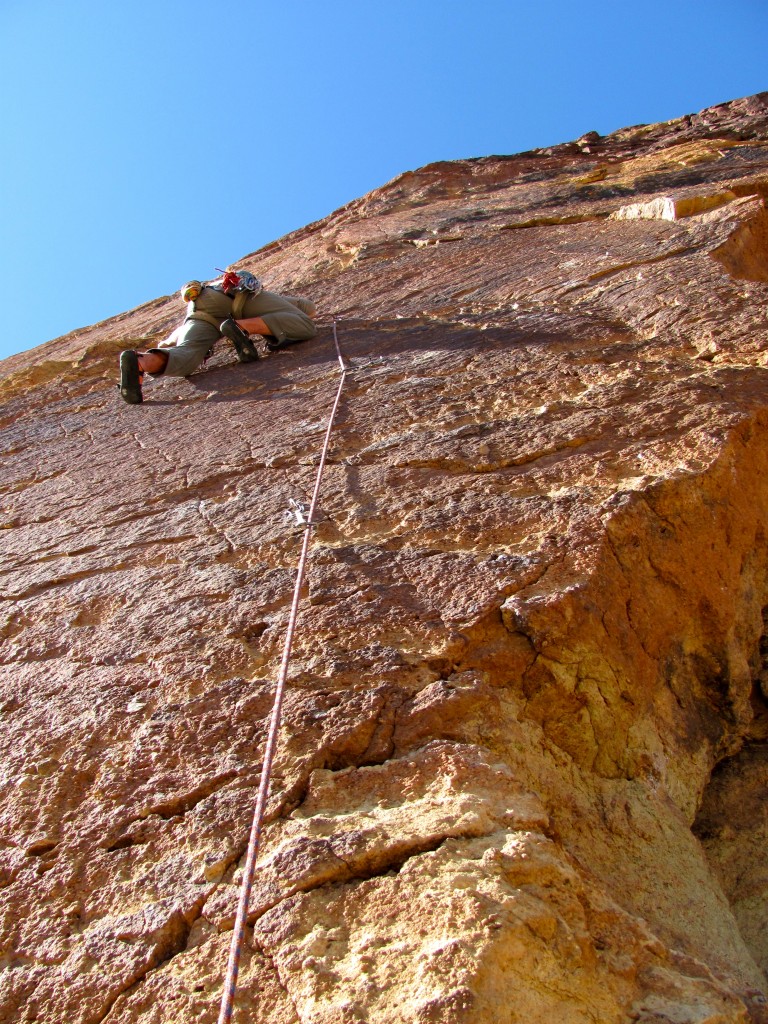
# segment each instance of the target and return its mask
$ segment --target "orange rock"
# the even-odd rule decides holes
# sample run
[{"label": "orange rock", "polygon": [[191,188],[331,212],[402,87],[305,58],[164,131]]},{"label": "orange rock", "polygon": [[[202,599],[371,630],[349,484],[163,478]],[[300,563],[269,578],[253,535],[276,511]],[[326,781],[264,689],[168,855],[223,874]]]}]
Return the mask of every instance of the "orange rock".
[{"label": "orange rock", "polygon": [[[768,93],[679,119],[513,156],[438,163],[408,174],[241,261],[275,289],[310,294],[324,315],[318,339],[244,366],[223,345],[199,375],[149,382],[143,407],[124,406],[115,392],[116,352],[165,335],[183,311],[166,297],[1,363],[3,601],[0,706],[3,754],[0,1016],[18,1022],[145,1024],[216,1019],[245,847],[303,532],[290,510],[308,499],[339,373],[329,320],[333,317],[351,369],[334,429],[299,619],[238,995],[240,1020],[314,1024],[681,1021],[725,1024],[766,1020],[765,689],[768,494],[767,295]],[[676,219],[617,216],[628,206],[663,212],[671,201]]]}]

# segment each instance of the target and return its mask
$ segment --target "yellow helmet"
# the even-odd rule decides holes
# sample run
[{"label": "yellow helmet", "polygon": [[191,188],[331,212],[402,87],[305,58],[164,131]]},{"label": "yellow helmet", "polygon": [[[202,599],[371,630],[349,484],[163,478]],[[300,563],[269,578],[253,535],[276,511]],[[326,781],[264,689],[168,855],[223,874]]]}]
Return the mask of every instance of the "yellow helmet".
[{"label": "yellow helmet", "polygon": [[192,280],[185,284],[180,291],[181,297],[184,302],[194,301],[198,297],[202,290],[203,286],[201,282],[197,280]]}]

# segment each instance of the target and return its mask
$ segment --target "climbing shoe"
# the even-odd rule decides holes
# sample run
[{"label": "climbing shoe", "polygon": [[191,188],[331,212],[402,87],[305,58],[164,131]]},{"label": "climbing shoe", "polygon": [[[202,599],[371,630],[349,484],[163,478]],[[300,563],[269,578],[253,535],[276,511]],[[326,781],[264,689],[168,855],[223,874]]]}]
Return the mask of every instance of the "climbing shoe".
[{"label": "climbing shoe", "polygon": [[222,335],[232,341],[239,361],[245,363],[258,360],[259,356],[258,351],[247,333],[240,328],[232,318],[228,318],[221,323],[219,329]]},{"label": "climbing shoe", "polygon": [[274,352],[292,345],[299,343],[299,339],[285,338],[281,340],[272,335],[265,335],[264,337],[265,347],[267,351]]},{"label": "climbing shoe", "polygon": [[119,388],[121,399],[130,404],[139,404],[143,402],[143,396],[141,387],[143,376],[140,370],[136,352],[132,350],[124,350],[120,356],[120,381]]}]

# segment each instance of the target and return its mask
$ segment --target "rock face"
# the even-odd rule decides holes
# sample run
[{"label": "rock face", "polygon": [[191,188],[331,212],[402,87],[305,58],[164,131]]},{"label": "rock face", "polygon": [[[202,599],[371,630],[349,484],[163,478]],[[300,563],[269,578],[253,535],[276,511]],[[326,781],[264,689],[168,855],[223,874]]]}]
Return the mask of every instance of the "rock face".
[{"label": "rock face", "polygon": [[768,640],[768,319],[768,93],[664,124],[636,127],[527,154],[428,165],[242,260],[274,289],[310,294],[325,315],[318,339],[241,366],[223,342],[203,373],[149,383],[143,407],[121,405],[114,388],[117,351],[161,337],[183,314],[175,298],[165,298],[2,363],[2,799],[0,1017],[9,1022],[152,1024],[216,1020],[245,849],[303,529],[285,510],[309,496],[339,373],[329,319],[352,366],[333,433],[294,648],[265,834],[255,881],[235,1021],[251,1024],[479,1024],[617,1022],[716,1024],[766,1020],[768,885]]}]

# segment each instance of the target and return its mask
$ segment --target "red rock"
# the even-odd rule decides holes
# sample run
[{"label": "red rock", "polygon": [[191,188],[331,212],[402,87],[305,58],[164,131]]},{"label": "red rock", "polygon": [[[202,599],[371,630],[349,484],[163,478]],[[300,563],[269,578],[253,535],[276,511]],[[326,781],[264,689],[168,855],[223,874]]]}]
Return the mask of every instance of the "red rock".
[{"label": "red rock", "polygon": [[325,317],[317,340],[242,366],[223,345],[201,374],[149,383],[143,407],[121,405],[114,389],[117,351],[167,334],[182,310],[167,297],[0,364],[3,477],[0,709],[4,750],[0,911],[3,1015],[18,1022],[161,1022],[217,1019],[232,918],[302,534],[285,510],[309,497],[339,371],[329,321],[334,314],[350,371],[331,443],[292,662],[239,994],[241,1020],[294,1022],[703,1021],[765,1020],[765,626],[768,498],[767,295],[768,93],[659,125],[641,126],[525,154],[435,164],[408,174],[241,261],[273,287],[312,295]]}]

